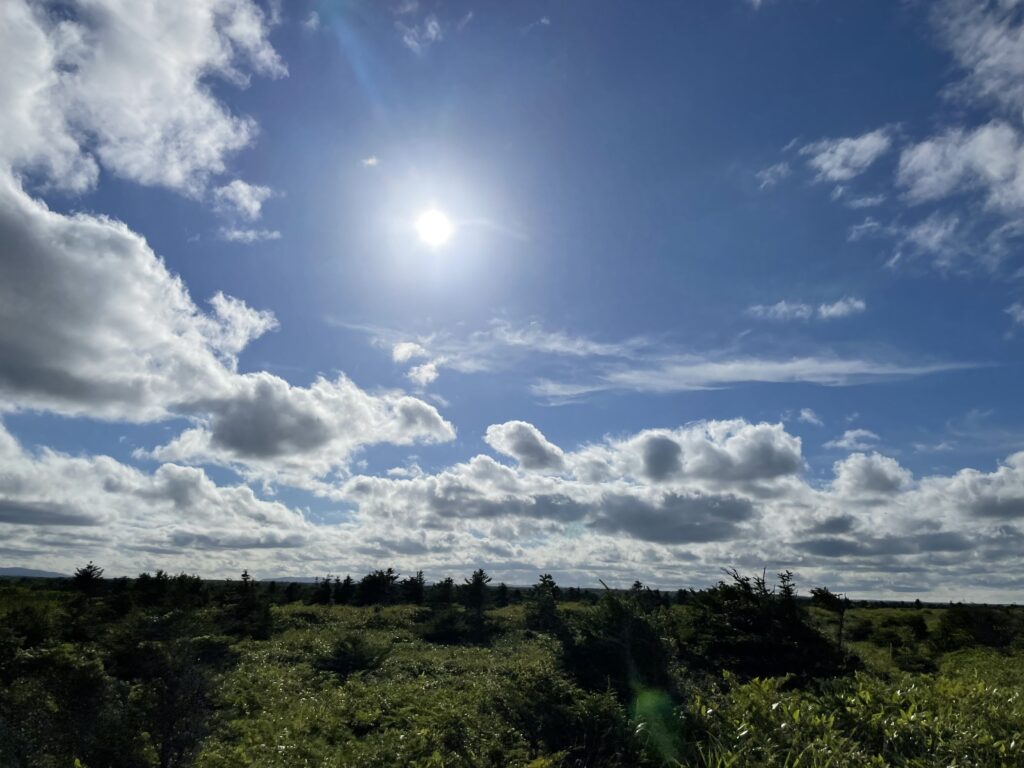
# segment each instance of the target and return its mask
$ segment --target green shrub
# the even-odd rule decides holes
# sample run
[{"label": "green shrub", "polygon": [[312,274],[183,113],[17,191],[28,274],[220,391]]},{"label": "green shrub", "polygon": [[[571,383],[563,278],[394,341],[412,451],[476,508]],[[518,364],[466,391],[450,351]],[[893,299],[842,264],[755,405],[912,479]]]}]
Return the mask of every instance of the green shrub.
[{"label": "green shrub", "polygon": [[352,632],[336,638],[327,654],[319,658],[316,662],[317,669],[333,673],[345,678],[357,672],[378,669],[392,650],[390,644],[368,638],[364,634]]}]

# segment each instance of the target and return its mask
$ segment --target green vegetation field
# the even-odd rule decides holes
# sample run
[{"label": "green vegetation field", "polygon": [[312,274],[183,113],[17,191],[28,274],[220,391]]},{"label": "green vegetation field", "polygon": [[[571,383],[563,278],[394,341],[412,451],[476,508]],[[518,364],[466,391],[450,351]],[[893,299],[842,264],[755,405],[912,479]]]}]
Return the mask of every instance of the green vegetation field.
[{"label": "green vegetation field", "polygon": [[284,585],[203,582],[187,576],[0,583],[0,767],[9,768],[197,766],[203,768],[401,766],[1024,766],[1024,612],[1014,608],[971,606],[905,607],[849,605],[826,592],[804,601],[785,576],[776,588],[735,574],[711,590],[668,595],[645,589],[598,593],[561,590],[548,578],[529,591],[489,586],[482,572],[464,585],[411,583],[379,571],[361,582]]}]

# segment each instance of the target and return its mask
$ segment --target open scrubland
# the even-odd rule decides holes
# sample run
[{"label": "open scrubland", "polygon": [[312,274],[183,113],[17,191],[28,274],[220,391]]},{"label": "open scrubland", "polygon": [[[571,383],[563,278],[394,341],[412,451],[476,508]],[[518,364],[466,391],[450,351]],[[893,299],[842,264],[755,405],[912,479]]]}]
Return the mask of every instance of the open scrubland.
[{"label": "open scrubland", "polygon": [[359,581],[324,580],[314,585],[203,581],[190,576],[144,575],[136,579],[106,579],[83,568],[75,579],[0,583],[0,765],[8,768],[405,766],[1024,766],[1024,610],[1010,607],[853,604],[823,589],[803,597],[786,573],[773,585],[732,572],[710,590],[663,593],[636,584],[632,590],[562,590],[547,576],[530,589],[495,587],[481,570],[461,585],[447,580],[434,585],[380,570]]}]

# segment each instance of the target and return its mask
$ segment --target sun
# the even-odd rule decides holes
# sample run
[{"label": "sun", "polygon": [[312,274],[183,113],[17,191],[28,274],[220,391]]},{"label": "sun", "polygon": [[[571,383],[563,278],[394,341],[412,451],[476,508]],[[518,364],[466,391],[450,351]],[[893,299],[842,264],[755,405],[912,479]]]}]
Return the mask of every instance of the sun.
[{"label": "sun", "polygon": [[431,247],[439,247],[450,239],[454,231],[454,226],[446,214],[437,209],[429,209],[420,214],[417,219],[415,225],[420,240]]}]

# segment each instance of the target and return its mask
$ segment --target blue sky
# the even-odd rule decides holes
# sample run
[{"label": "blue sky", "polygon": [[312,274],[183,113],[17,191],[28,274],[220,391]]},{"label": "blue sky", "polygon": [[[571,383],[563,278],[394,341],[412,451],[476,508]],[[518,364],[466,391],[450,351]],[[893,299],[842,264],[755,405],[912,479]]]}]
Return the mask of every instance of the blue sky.
[{"label": "blue sky", "polygon": [[[724,567],[793,569],[805,584],[822,582],[855,594],[1013,599],[1024,531],[1024,419],[1019,400],[1024,319],[1024,124],[1022,16],[1018,2],[775,2],[598,3],[312,2],[59,3],[13,0],[0,31],[15,67],[0,77],[0,284],[0,561],[65,571],[90,557],[117,574],[159,568],[225,575],[246,567],[262,576],[358,572],[388,564],[438,577],[485,565],[500,579],[522,584],[549,570],[570,583],[643,580],[666,587],[706,584]],[[423,212],[439,211],[451,222],[451,238],[432,246],[416,232]]]}]

